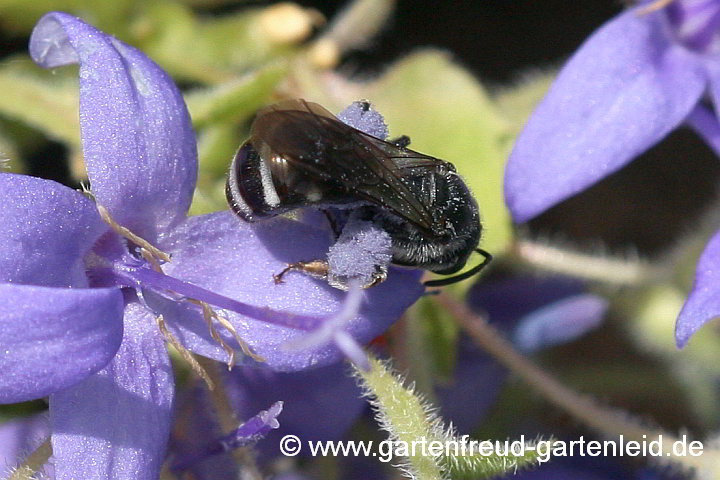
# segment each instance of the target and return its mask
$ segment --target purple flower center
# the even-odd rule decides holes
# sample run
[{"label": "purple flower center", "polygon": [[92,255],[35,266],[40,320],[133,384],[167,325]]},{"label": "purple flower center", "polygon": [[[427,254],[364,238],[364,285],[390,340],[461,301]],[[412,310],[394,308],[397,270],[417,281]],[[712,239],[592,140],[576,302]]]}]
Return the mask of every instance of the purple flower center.
[{"label": "purple flower center", "polygon": [[676,0],[666,7],[667,17],[676,40],[689,49],[704,54],[715,54],[720,53],[720,0]]},{"label": "purple flower center", "polygon": [[167,296],[174,300],[195,300],[205,302],[216,307],[270,323],[309,331],[320,326],[327,319],[318,317],[311,317],[273,310],[263,307],[252,306],[167,275],[155,269],[151,263],[141,256],[139,247],[131,246],[125,247],[119,236],[113,232],[109,232],[98,241],[85,260],[90,286],[95,287],[117,286],[123,288],[148,288],[162,295]]}]

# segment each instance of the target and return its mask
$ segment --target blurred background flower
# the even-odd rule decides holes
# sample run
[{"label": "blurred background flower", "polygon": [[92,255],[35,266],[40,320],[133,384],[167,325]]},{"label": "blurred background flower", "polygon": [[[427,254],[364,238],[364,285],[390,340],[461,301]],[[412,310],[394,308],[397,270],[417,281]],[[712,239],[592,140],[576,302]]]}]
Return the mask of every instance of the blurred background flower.
[{"label": "blurred background flower", "polygon": [[[541,178],[562,179],[565,169],[547,170],[543,157],[556,161],[567,142],[543,135],[529,155],[538,168],[520,171],[530,180],[514,194],[519,201],[539,205],[544,194],[562,196],[514,225],[503,197],[504,168],[516,137],[567,58],[604,23],[616,17],[644,23],[666,14],[663,10],[635,19],[618,3],[595,0],[580,3],[568,0],[495,2],[459,1],[444,6],[430,0],[384,0],[265,2],[214,0],[82,2],[75,0],[0,1],[0,124],[0,169],[52,179],[76,189],[86,178],[77,107],[77,74],[71,69],[40,70],[27,57],[27,39],[34,24],[49,10],[66,10],[146,53],[173,77],[183,91],[198,141],[198,180],[190,211],[194,215],[225,210],[224,183],[229,160],[247,136],[254,113],[260,107],[289,97],[303,97],[338,112],[357,99],[368,98],[387,120],[390,138],[408,134],[413,149],[453,162],[478,197],[485,229],[481,246],[496,257],[483,276],[447,289],[457,302],[464,301],[540,365],[570,387],[624,412],[627,419],[643,417],[669,432],[686,431],[700,440],[712,438],[720,425],[718,386],[720,360],[716,328],[701,328],[681,354],[675,348],[672,328],[691,286],[696,261],[711,234],[719,227],[715,193],[720,171],[715,152],[693,130],[680,126],[663,133],[618,165],[571,192],[540,186]],[[367,458],[287,458],[277,455],[277,439],[290,432],[307,439],[384,439],[343,362],[300,373],[280,373],[243,367],[226,374],[212,364],[204,366],[221,387],[210,394],[178,355],[173,357],[177,391],[170,454],[196,454],[278,400],[284,403],[277,428],[252,447],[209,457],[178,474],[166,463],[162,478],[225,478],[241,470],[248,478],[380,478],[397,474],[390,466]],[[445,420],[477,439],[599,437],[610,433],[587,425],[563,408],[548,407],[548,394],[530,390],[520,374],[471,341],[450,312],[430,296],[420,300],[371,347],[388,359]],[[520,478],[658,478],[665,465],[603,458],[594,463],[563,459],[523,474]],[[6,464],[30,464],[29,456],[45,434],[34,415],[47,409],[45,400],[0,408]],[[697,37],[682,29],[669,42],[713,56],[713,30]],[[697,9],[716,9],[717,1],[676,1],[667,20],[675,27]],[[714,253],[708,263],[705,291],[715,298]],[[202,274],[205,265],[189,256],[187,275]],[[695,129],[717,149],[711,129]],[[694,102],[714,116],[705,96]]]}]

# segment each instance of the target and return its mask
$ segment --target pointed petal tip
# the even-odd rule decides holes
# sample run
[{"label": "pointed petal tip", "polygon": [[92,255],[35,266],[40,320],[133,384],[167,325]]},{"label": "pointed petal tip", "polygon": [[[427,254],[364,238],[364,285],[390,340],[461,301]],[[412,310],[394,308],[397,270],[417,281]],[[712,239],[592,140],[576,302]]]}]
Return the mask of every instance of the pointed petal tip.
[{"label": "pointed petal tip", "polygon": [[32,32],[29,43],[29,51],[32,59],[40,66],[46,68],[52,68],[79,62],[77,53],[70,43],[64,25],[74,19],[78,21],[80,20],[64,12],[49,12],[42,17],[37,23]]},{"label": "pointed petal tip", "polygon": [[32,33],[29,48],[32,57],[41,67],[50,68],[76,63],[80,65],[80,122],[83,140],[83,152],[88,175],[98,202],[108,208],[115,220],[139,234],[148,237],[185,217],[191,201],[197,174],[197,155],[195,138],[182,94],[165,71],[143,53],[67,13],[51,12],[40,19]]},{"label": "pointed petal tip", "polygon": [[697,263],[694,284],[676,320],[675,332],[676,344],[678,348],[684,348],[694,334],[704,325],[711,320],[720,316],[720,231],[717,231],[706,246]]},{"label": "pointed petal tip", "polygon": [[689,342],[693,335],[705,324],[719,315],[712,314],[704,315],[696,310],[696,306],[692,293],[677,318],[675,328],[675,336],[676,346],[679,350],[684,348]]},{"label": "pointed petal tip", "polygon": [[661,140],[683,122],[707,89],[707,73],[701,61],[683,50],[675,48],[659,18],[651,15],[640,17],[631,9],[612,19],[592,34],[563,67],[545,98],[539,103],[523,130],[517,138],[506,167],[505,187],[506,201],[516,222],[523,222],[592,185],[621,168]]}]

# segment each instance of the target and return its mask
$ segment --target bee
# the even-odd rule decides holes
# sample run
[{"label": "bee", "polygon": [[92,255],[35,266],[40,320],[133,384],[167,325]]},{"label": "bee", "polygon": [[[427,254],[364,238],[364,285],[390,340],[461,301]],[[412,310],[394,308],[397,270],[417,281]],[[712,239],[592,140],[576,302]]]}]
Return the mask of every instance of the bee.
[{"label": "bee", "polygon": [[[449,275],[462,270],[473,251],[485,257],[482,263],[455,277],[425,282],[426,286],[442,286],[462,280],[479,272],[491,259],[491,254],[477,248],[482,230],[477,202],[451,163],[407,148],[410,138],[403,136],[392,142],[377,138],[344,123],[319,104],[294,98],[259,110],[252,124],[250,138],[239,148],[232,161],[226,186],[226,196],[231,209],[244,221],[255,222],[304,207],[316,207],[325,210],[337,236],[339,231],[332,207],[352,212],[388,233],[391,240],[392,264],[425,269],[441,275]],[[324,260],[292,263],[275,278],[278,283],[289,270],[302,270],[311,274],[328,277],[328,264]],[[364,287],[369,287],[383,281],[387,272],[380,267],[375,278]],[[371,108],[368,102],[360,101],[360,108],[365,112]],[[340,289],[348,286],[334,284]]]}]

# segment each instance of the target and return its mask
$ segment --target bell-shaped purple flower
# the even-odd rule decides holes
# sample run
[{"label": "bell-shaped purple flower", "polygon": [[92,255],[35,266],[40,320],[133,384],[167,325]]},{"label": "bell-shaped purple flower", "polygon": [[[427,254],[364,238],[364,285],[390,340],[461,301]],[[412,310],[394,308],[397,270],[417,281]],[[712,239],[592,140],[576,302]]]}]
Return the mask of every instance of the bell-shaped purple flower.
[{"label": "bell-shaped purple flower", "polygon": [[[232,330],[272,369],[290,371],[332,363],[385,330],[423,291],[416,272],[393,270],[385,283],[361,294],[357,309],[341,324],[332,322],[334,313],[343,310],[344,293],[303,275],[289,275],[285,284],[275,286],[272,276],[291,262],[325,257],[329,247],[329,226],[280,218],[250,226],[227,212],[187,218],[196,177],[196,145],[184,99],[167,74],[143,54],[66,13],[48,13],[38,22],[30,41],[30,54],[39,65],[50,68],[79,63],[81,124],[85,162],[95,201],[52,181],[0,172],[0,224],[5,232],[0,239],[0,403],[9,403],[49,396],[54,463],[56,478],[157,478],[163,462],[170,429],[175,384],[165,343],[171,336],[186,349],[217,360],[227,361],[228,351],[241,348]],[[115,222],[171,256],[169,263],[138,240],[129,241],[108,225],[98,211],[107,212]],[[333,334],[292,351],[283,346],[321,329],[329,320],[334,326]],[[343,339],[340,348],[326,340]],[[206,322],[214,322],[214,339]],[[226,318],[226,329],[217,323]]]},{"label": "bell-shaped purple flower", "polygon": [[[720,2],[716,0],[677,0],[662,8],[649,8],[645,3],[628,9],[602,26],[583,44],[562,69],[547,95],[537,107],[516,142],[507,166],[505,178],[506,202],[515,221],[524,222],[618,170],[683,124],[689,125],[720,155],[720,126],[717,115],[720,104]],[[714,300],[720,296],[720,283],[712,278],[712,263],[719,261],[718,241],[712,241],[699,263],[696,284],[676,325],[676,342],[681,348],[702,324],[720,313],[720,303]],[[702,102],[707,96],[716,111],[712,114]]]}]

